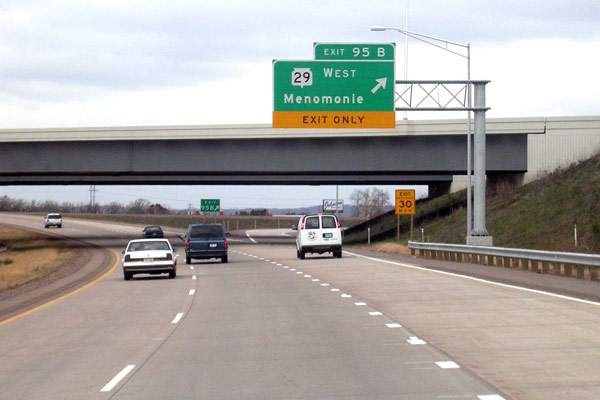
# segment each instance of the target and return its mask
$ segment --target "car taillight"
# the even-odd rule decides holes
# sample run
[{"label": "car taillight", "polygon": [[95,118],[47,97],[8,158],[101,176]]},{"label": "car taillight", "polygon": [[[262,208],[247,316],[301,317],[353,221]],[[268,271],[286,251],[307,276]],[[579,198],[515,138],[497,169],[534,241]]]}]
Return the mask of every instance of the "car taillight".
[{"label": "car taillight", "polygon": [[126,255],[124,259],[124,262],[129,262],[131,259],[130,255]]},{"label": "car taillight", "polygon": [[341,225],[340,224],[339,219],[337,222],[337,228],[340,228]]},{"label": "car taillight", "polygon": [[188,240],[186,243],[186,249],[189,249],[190,247],[190,243]]},{"label": "car taillight", "polygon": [[224,247],[227,248],[227,240],[224,240]]},{"label": "car taillight", "polygon": [[299,229],[304,230],[305,225],[303,221],[301,224],[301,228]]}]

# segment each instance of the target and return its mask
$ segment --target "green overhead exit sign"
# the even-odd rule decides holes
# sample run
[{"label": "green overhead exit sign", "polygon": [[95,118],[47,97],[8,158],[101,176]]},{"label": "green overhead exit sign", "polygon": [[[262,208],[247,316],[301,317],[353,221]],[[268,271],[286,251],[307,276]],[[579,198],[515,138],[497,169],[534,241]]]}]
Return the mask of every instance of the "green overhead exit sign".
[{"label": "green overhead exit sign", "polygon": [[285,61],[275,60],[273,64],[274,72],[274,111],[394,111],[394,63],[389,61],[339,61],[317,60]]},{"label": "green overhead exit sign", "polygon": [[370,43],[356,44],[346,43],[314,43],[314,56],[315,60],[382,60],[393,61],[395,58],[395,43]]}]

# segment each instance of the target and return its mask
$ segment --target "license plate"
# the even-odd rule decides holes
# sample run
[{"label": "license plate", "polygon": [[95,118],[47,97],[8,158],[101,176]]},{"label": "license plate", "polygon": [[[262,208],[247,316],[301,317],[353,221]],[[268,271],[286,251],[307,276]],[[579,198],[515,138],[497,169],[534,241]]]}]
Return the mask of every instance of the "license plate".
[{"label": "license plate", "polygon": [[333,234],[331,233],[324,233],[323,236],[325,238],[332,238],[333,236]]},{"label": "license plate", "polygon": [[153,258],[144,258],[144,262],[149,263],[153,262],[154,261]]},{"label": "license plate", "polygon": [[217,246],[217,244],[216,243],[213,243],[209,244],[209,247],[212,248],[216,248]]}]

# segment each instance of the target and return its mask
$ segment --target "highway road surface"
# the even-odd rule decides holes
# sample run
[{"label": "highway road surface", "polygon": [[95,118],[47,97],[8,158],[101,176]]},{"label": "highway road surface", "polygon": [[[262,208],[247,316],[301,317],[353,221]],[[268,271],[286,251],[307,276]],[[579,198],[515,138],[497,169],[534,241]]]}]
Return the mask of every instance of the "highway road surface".
[{"label": "highway road surface", "polygon": [[[230,240],[229,264],[202,260],[186,266],[182,242],[172,231],[169,236],[179,255],[178,278],[139,276],[124,282],[118,257],[129,239],[140,237],[142,227],[64,219],[63,229],[49,231],[103,246],[104,257],[91,257],[89,263],[104,264],[81,290],[73,286],[58,301],[45,303],[28,313],[0,314],[0,399],[469,399],[478,400],[539,399],[600,399],[600,303],[535,291],[425,268],[429,260],[400,257],[376,257],[347,247],[341,260],[325,256],[308,256],[306,260],[297,259],[292,240],[279,231],[260,235],[253,232]],[[0,214],[0,221],[43,229],[43,218]]]}]

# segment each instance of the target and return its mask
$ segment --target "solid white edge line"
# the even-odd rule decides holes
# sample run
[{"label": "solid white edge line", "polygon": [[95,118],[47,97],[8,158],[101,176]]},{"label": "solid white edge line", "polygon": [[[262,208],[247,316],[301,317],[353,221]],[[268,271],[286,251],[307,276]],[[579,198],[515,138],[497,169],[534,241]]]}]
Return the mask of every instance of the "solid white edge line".
[{"label": "solid white edge line", "polygon": [[173,318],[172,324],[174,324],[178,323],[181,319],[183,317],[184,313],[178,313],[174,319]]},{"label": "solid white edge line", "polygon": [[600,306],[600,302],[596,302],[553,293],[544,291],[538,290],[512,285],[486,280],[481,278],[477,278],[465,275],[432,269],[409,264],[379,259],[345,251],[343,252],[354,256],[363,258],[374,261],[425,271],[436,273],[449,276],[457,277],[487,284],[508,288],[544,295],[548,296],[582,303],[596,306]]},{"label": "solid white edge line", "polygon": [[110,381],[99,391],[103,392],[107,392],[110,391],[130,372],[135,368],[135,365],[128,365],[120,372]]}]

